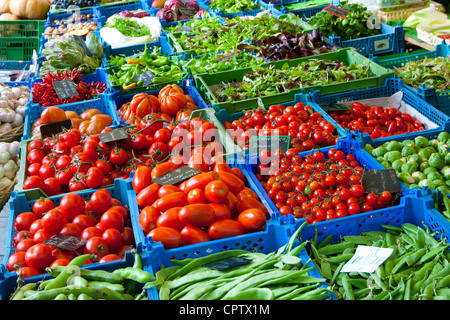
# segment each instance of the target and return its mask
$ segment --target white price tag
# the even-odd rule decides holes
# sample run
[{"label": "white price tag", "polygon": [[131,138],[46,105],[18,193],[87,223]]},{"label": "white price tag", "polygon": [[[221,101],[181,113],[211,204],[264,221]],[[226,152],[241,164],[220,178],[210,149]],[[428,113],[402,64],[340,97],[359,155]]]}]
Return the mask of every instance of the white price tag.
[{"label": "white price tag", "polygon": [[353,272],[372,273],[392,254],[393,250],[392,248],[383,248],[368,246],[359,245],[356,250],[354,256],[345,264],[341,270],[341,272]]}]

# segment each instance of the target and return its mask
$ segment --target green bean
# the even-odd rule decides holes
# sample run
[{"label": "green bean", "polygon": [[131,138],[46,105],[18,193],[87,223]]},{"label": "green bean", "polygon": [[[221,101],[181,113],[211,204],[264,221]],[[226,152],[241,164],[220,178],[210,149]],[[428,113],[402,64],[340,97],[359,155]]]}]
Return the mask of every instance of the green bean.
[{"label": "green bean", "polygon": [[187,294],[180,298],[180,300],[197,300],[201,298],[203,296],[215,289],[217,286],[213,284],[204,284],[200,286],[198,286],[194,289],[190,290]]},{"label": "green bean", "polygon": [[385,291],[387,290],[383,291],[382,291],[378,294],[370,299],[371,300],[383,300],[389,295],[389,291]]},{"label": "green bean", "polygon": [[242,275],[227,283],[220,287],[219,287],[212,291],[207,294],[204,298],[204,299],[211,300],[216,300],[220,299],[229,291],[237,285],[252,276],[250,275]]},{"label": "green bean", "polygon": [[360,289],[364,289],[367,288],[367,280],[365,279],[357,279],[349,278],[349,281],[351,285],[356,287]]},{"label": "green bean", "polygon": [[399,260],[394,266],[391,271],[391,273],[395,274],[396,273],[405,265],[407,260],[409,256],[414,254],[414,250],[403,255]]},{"label": "green bean", "polygon": [[205,267],[200,269],[199,268],[199,272],[192,272],[182,277],[180,277],[176,279],[168,281],[166,281],[167,285],[171,290],[183,285],[187,283],[197,282],[213,278],[217,278],[223,274],[221,271],[215,270],[210,269]]},{"label": "green bean", "polygon": [[280,274],[280,276],[271,278],[271,279],[260,282],[258,285],[262,286],[266,286],[275,284],[286,283],[291,283],[292,280],[295,283],[297,283],[296,280],[304,275],[313,268],[311,266],[310,268],[296,271],[290,271],[284,275]]},{"label": "green bean", "polygon": [[273,300],[274,298],[274,294],[270,289],[264,288],[252,288],[240,292],[235,295],[228,298],[228,300]]},{"label": "green bean", "polygon": [[69,293],[68,298],[68,300],[78,300],[78,299],[77,295],[73,293]]},{"label": "green bean", "polygon": [[379,238],[381,237],[382,238],[386,237],[388,233],[387,232],[379,231],[366,231],[362,233],[361,234],[361,235],[370,236],[370,237]]},{"label": "green bean", "polygon": [[329,297],[329,290],[324,288],[316,288],[318,289],[311,290],[307,292],[294,297],[289,300],[322,300],[328,297]]},{"label": "green bean", "polygon": [[329,234],[331,235],[329,235],[323,239],[319,245],[317,247],[318,249],[327,245],[331,243],[333,239],[333,235]]},{"label": "green bean", "polygon": [[443,252],[443,251],[447,248],[443,246],[439,246],[432,249],[425,254],[420,258],[419,263],[424,263],[428,261],[437,255]]},{"label": "green bean", "polygon": [[72,285],[80,288],[83,287],[87,287],[88,285],[88,281],[82,277],[80,276],[76,276],[71,278],[71,283],[68,283],[68,285]]},{"label": "green bean", "polygon": [[268,288],[271,289],[274,294],[274,300],[279,300],[279,297],[283,297],[282,296],[287,294],[296,289],[300,287],[295,285],[293,286],[286,286],[282,285],[284,286],[270,287]]},{"label": "green bean", "polygon": [[63,294],[65,293],[61,293],[57,295],[54,299],[55,300],[69,300],[67,296],[68,295]]},{"label": "green bean", "polygon": [[167,280],[171,280],[177,277],[187,274],[191,270],[196,267],[207,263],[226,258],[233,256],[238,256],[245,253],[249,252],[244,250],[232,249],[234,250],[229,250],[215,253],[205,256],[206,257],[197,258],[193,260],[167,277]]},{"label": "green bean", "polygon": [[353,242],[354,244],[365,245],[369,245],[373,243],[374,242],[373,237],[368,236],[364,236],[358,235],[360,236],[354,235],[348,235],[343,237],[344,241]]},{"label": "green bean", "polygon": [[20,299],[26,298],[25,297],[24,293],[30,290],[35,290],[36,288],[36,283],[32,282],[31,283],[25,284],[18,288],[12,295],[10,299],[11,300],[22,300]]},{"label": "green bean", "polygon": [[87,294],[83,293],[81,293],[80,295],[79,293],[77,300],[91,300],[91,299]]},{"label": "green bean", "polygon": [[345,249],[350,247],[354,247],[355,244],[350,242],[341,242],[337,244],[333,244],[325,246],[317,250],[319,254],[326,256],[339,253],[343,251]]},{"label": "green bean", "polygon": [[345,274],[342,278],[342,285],[345,291],[345,293],[344,298],[347,300],[355,300],[353,292],[352,285],[350,284],[348,275]]},{"label": "green bean", "polygon": [[61,293],[64,293],[65,287],[61,288],[59,288],[48,290],[43,290],[35,292],[34,294],[24,298],[24,300],[51,300],[53,299]]},{"label": "green bean", "polygon": [[125,293],[125,288],[123,285],[119,284],[112,283],[103,281],[91,281],[87,282],[87,287],[104,288],[106,288],[110,290],[123,293],[124,291]]},{"label": "green bean", "polygon": [[344,262],[341,262],[335,271],[330,281],[330,286],[332,286],[335,282],[337,279],[338,275],[339,275],[342,268],[345,264],[346,262],[342,261]]},{"label": "green bean", "polygon": [[410,300],[411,298],[411,292],[412,278],[410,278],[406,281],[404,293],[403,300]]},{"label": "green bean", "polygon": [[151,281],[155,278],[148,272],[144,270],[140,269],[136,269],[132,267],[125,267],[120,269],[116,269],[111,273],[115,274],[120,275],[122,278],[136,281],[142,284],[142,283],[146,283]]},{"label": "green bean", "polygon": [[346,262],[351,259],[354,255],[354,253],[350,253],[352,254],[342,254],[335,256],[327,258],[327,261],[332,263],[336,263],[337,264],[343,262],[343,261]]},{"label": "green bean", "polygon": [[55,278],[55,280],[50,283],[46,286],[45,286],[44,290],[49,290],[66,286],[67,282],[71,276],[73,274],[79,270],[85,264],[88,259],[92,257],[93,256],[89,254],[86,254],[73,258],[67,266],[64,266],[64,268]]},{"label": "green bean", "polygon": [[379,225],[384,228],[389,232],[390,231],[396,233],[402,233],[404,231],[401,227],[397,227],[397,226],[382,224],[384,225]]},{"label": "green bean", "polygon": [[419,249],[411,255],[406,258],[406,263],[408,266],[412,266],[413,265],[423,256],[427,253],[427,249],[426,248],[423,248]]},{"label": "green bean", "polygon": [[447,275],[445,276],[438,281],[437,286],[439,288],[444,288],[450,285],[450,275]]},{"label": "green bean", "polygon": [[330,263],[324,260],[322,260],[321,262],[320,260],[320,265],[321,273],[323,277],[330,280],[332,277],[331,271],[331,267]]},{"label": "green bean", "polygon": [[133,300],[134,298],[130,295],[126,295],[119,292],[114,291],[104,287],[102,288],[93,287],[79,288],[72,288],[66,287],[66,292],[69,292],[69,294],[73,294],[77,296],[82,293],[86,294],[90,297],[95,299],[118,300]]},{"label": "green bean", "polygon": [[424,288],[422,295],[421,296],[422,300],[431,300],[433,295],[434,295],[434,290],[433,285],[434,284],[430,283]]},{"label": "green bean", "polygon": [[[81,268],[79,271],[79,276],[80,276],[89,281],[105,281],[113,283],[121,283],[125,280],[124,279],[123,277],[117,274],[103,270],[95,270],[85,269]],[[55,276],[56,276],[65,268],[60,266],[56,266],[51,268],[51,274]]]},{"label": "green bean", "polygon": [[305,291],[311,290],[312,289],[316,287],[316,285],[309,285],[311,286],[306,286],[294,289],[291,292],[279,297],[277,300],[290,300],[294,297]]},{"label": "green bean", "polygon": [[39,291],[37,290],[29,289],[31,290],[28,290],[24,292],[24,296],[25,298],[33,295],[37,293]]}]

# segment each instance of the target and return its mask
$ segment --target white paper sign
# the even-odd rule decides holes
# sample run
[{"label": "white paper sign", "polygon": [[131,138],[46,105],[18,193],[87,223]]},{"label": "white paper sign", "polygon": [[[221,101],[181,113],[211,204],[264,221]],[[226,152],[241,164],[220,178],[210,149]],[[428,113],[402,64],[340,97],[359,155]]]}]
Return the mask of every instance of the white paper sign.
[{"label": "white paper sign", "polygon": [[353,272],[372,273],[392,254],[393,250],[392,248],[383,248],[368,246],[359,245],[356,250],[354,256],[345,264],[341,270],[341,272]]}]

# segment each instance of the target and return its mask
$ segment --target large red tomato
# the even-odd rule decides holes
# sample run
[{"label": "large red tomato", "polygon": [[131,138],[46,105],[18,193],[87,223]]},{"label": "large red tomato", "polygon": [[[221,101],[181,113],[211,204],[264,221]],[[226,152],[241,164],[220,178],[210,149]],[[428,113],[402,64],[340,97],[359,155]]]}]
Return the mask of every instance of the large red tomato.
[{"label": "large red tomato", "polygon": [[26,251],[25,256],[25,261],[27,266],[36,268],[37,270],[42,271],[47,267],[53,262],[53,258],[52,253],[50,249],[47,245],[40,243],[34,245]]}]

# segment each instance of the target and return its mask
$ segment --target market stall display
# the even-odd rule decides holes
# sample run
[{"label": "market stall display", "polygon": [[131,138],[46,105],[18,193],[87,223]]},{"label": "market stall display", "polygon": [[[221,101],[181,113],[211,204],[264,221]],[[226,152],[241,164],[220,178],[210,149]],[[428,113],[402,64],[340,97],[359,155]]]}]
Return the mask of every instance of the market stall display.
[{"label": "market stall display", "polygon": [[[6,217],[4,251],[0,257],[0,300],[247,300],[337,300],[450,300],[449,288],[450,194],[450,151],[449,76],[448,13],[433,1],[368,1],[222,0],[54,0],[0,1],[0,61],[0,102],[0,206]],[[433,50],[415,50],[407,40],[414,32],[418,43],[436,44]]]}]

